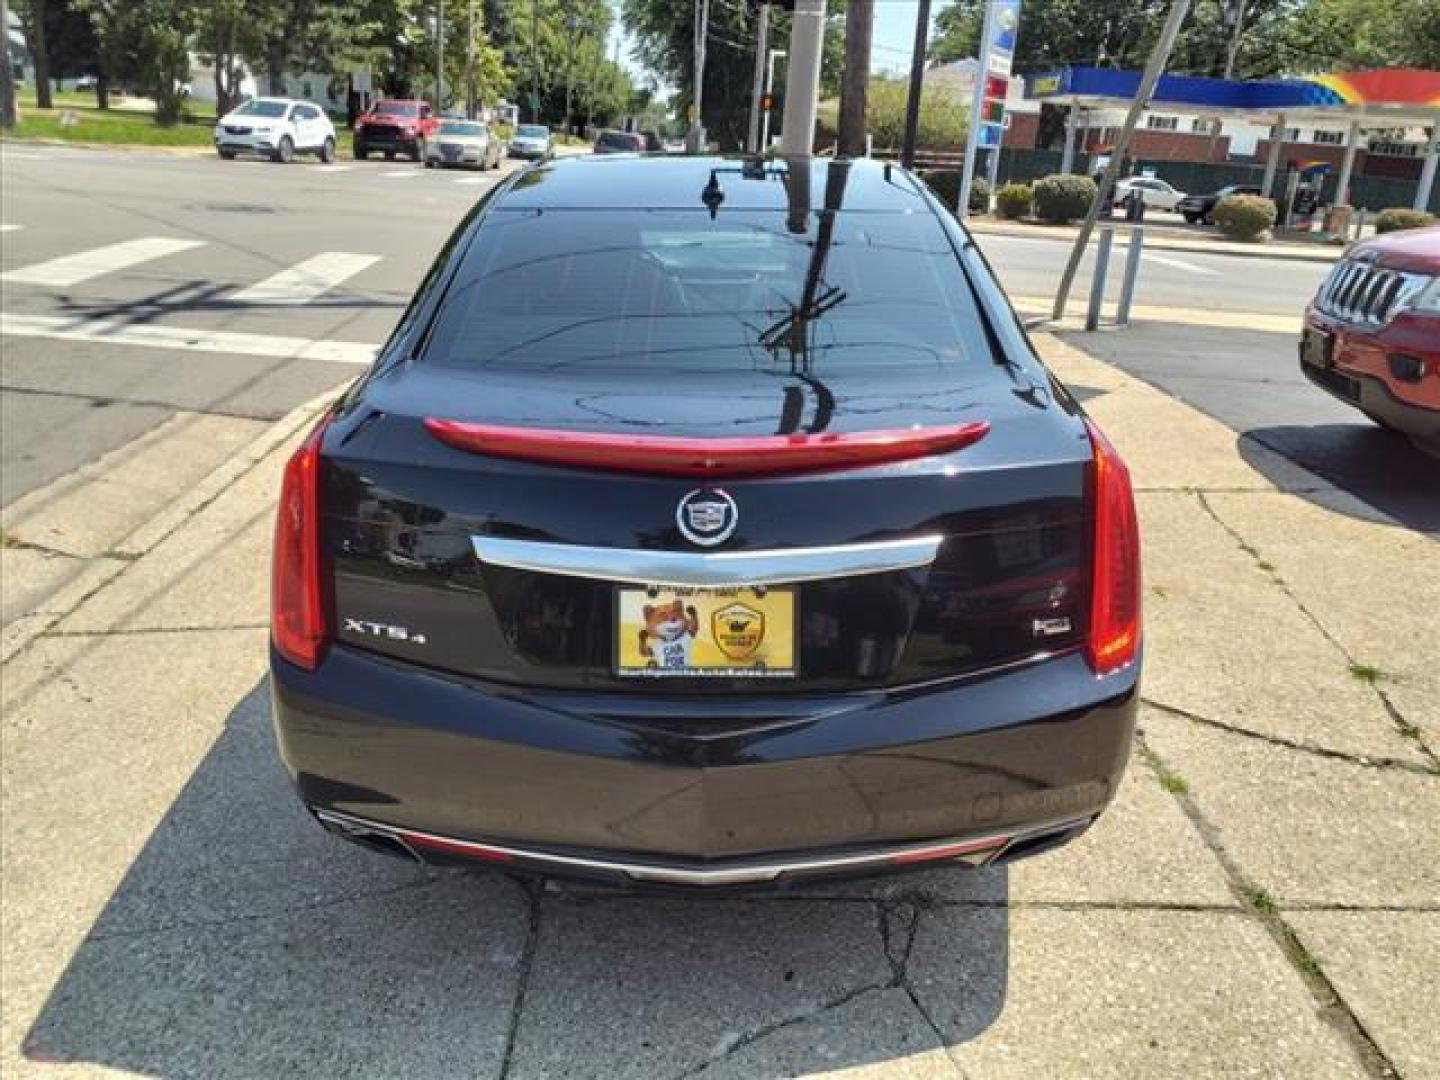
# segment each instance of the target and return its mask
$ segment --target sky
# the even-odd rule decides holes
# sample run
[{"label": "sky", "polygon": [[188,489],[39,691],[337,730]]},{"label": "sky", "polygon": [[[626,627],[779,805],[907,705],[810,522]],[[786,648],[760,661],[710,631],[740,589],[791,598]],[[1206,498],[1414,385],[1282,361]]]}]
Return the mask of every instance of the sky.
[{"label": "sky", "polygon": [[[872,73],[903,74],[909,70],[919,0],[874,0],[875,21],[872,39]],[[645,74],[638,63],[629,57],[629,41],[620,24],[619,13],[619,0],[610,0],[617,16],[612,26],[610,46],[613,52],[616,40],[621,41],[621,60],[637,77]],[[934,18],[940,10],[950,5],[946,0],[932,0],[932,33]],[[689,0],[673,0],[679,4]]]}]

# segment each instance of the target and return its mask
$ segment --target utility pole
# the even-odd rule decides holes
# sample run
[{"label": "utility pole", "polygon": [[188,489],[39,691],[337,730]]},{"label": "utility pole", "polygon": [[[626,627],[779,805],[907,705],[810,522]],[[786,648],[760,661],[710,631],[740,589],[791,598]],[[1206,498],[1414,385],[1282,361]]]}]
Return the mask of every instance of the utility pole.
[{"label": "utility pole", "polygon": [[823,50],[826,10],[826,0],[797,0],[793,14],[783,124],[783,154],[787,157],[808,157],[812,154]]},{"label": "utility pole", "polygon": [[[930,0],[919,0],[914,41],[912,52],[912,61],[901,152],[901,164],[907,168],[912,167],[914,162],[924,70],[930,25]],[[962,193],[962,203],[967,196]]]},{"label": "utility pole", "polygon": [[532,122],[539,122],[539,59],[538,44],[539,0],[531,0],[532,58],[531,100]]},{"label": "utility pole", "polygon": [[13,129],[18,123],[11,58],[9,44],[9,13],[8,0],[0,0],[0,31],[4,36],[0,53],[0,128]]},{"label": "utility pole", "polygon": [[469,0],[467,18],[467,36],[465,76],[466,96],[465,110],[467,118],[474,120],[477,114],[475,56],[475,10],[476,0]]},{"label": "utility pole", "polygon": [[694,83],[691,108],[693,115],[686,139],[687,153],[700,153],[706,146],[706,134],[703,125],[702,105],[710,0],[693,0],[694,8]]},{"label": "utility pole", "polygon": [[751,104],[746,148],[748,153],[754,154],[763,151],[760,141],[762,98],[769,91],[766,82],[766,67],[770,5],[768,0],[764,0],[760,5],[757,17],[757,34]]},{"label": "utility pole", "polygon": [[866,110],[874,15],[874,0],[849,0],[845,12],[845,63],[839,108],[838,155],[847,158],[864,156],[866,148]]},{"label": "utility pole", "polygon": [[437,38],[437,45],[434,105],[435,113],[438,117],[442,110],[442,96],[444,61],[444,0],[437,0],[437,14],[436,18]]},{"label": "utility pole", "polygon": [[1169,57],[1188,9],[1190,0],[1172,0],[1171,8],[1159,38],[1153,48],[1122,128],[1112,148],[1110,165],[1105,169],[1097,196],[1090,206],[1063,273],[1052,312],[1052,319],[1062,318],[1070,289],[1097,219],[1100,207],[1108,203],[1113,192],[1116,174],[1122,165],[1140,115],[1148,104]]},{"label": "utility pole", "polygon": [[577,17],[573,13],[567,15],[565,23],[567,31],[567,59],[564,128],[567,135],[571,132],[572,124],[572,103],[575,36],[578,25]]}]

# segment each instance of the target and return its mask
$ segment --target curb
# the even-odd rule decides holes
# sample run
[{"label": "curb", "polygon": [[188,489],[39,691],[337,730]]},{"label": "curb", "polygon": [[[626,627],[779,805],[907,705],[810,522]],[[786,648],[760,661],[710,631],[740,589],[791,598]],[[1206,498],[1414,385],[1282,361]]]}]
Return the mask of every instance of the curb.
[{"label": "curb", "polygon": [[[1174,251],[1221,256],[1330,264],[1342,258],[1349,246],[1336,246],[1316,249],[1302,248],[1275,249],[1258,246],[1252,248],[1241,245],[1179,240],[1163,237],[1147,237],[1145,244],[1147,249]],[[996,236],[1020,239],[1033,239],[1074,244],[1075,234],[1046,234],[1040,231],[1011,230],[982,223],[966,223],[967,230],[974,236]]]},{"label": "curb", "polygon": [[0,665],[9,661],[121,575],[128,567],[176,532],[309,423],[349,385],[348,381],[294,408],[253,439],[148,522],[144,522],[102,556],[90,560],[89,567],[45,601],[45,610],[20,616],[8,625],[0,654]]}]

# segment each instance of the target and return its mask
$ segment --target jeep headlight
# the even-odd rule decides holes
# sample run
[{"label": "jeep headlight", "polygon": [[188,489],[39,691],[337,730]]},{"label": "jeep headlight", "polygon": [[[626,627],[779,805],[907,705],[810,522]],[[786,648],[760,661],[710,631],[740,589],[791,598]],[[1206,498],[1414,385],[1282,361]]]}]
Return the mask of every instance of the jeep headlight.
[{"label": "jeep headlight", "polygon": [[1416,295],[1410,305],[1414,310],[1435,314],[1440,314],[1440,276],[1434,276]]}]

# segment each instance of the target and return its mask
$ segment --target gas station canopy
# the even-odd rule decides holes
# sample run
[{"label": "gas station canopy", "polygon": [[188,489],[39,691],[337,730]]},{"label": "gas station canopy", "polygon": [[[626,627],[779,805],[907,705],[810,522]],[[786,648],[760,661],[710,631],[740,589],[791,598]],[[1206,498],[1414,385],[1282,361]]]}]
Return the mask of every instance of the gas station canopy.
[{"label": "gas station canopy", "polygon": [[[1366,119],[1375,121],[1374,126],[1428,125],[1440,122],[1440,71],[1391,68],[1286,79],[1246,81],[1166,74],[1159,79],[1150,104],[1213,114],[1236,114],[1268,119],[1279,113],[1291,118],[1338,119]],[[1072,67],[1028,77],[1026,96],[1051,103],[1100,108],[1126,108],[1140,86],[1140,71],[1087,67]]]}]

